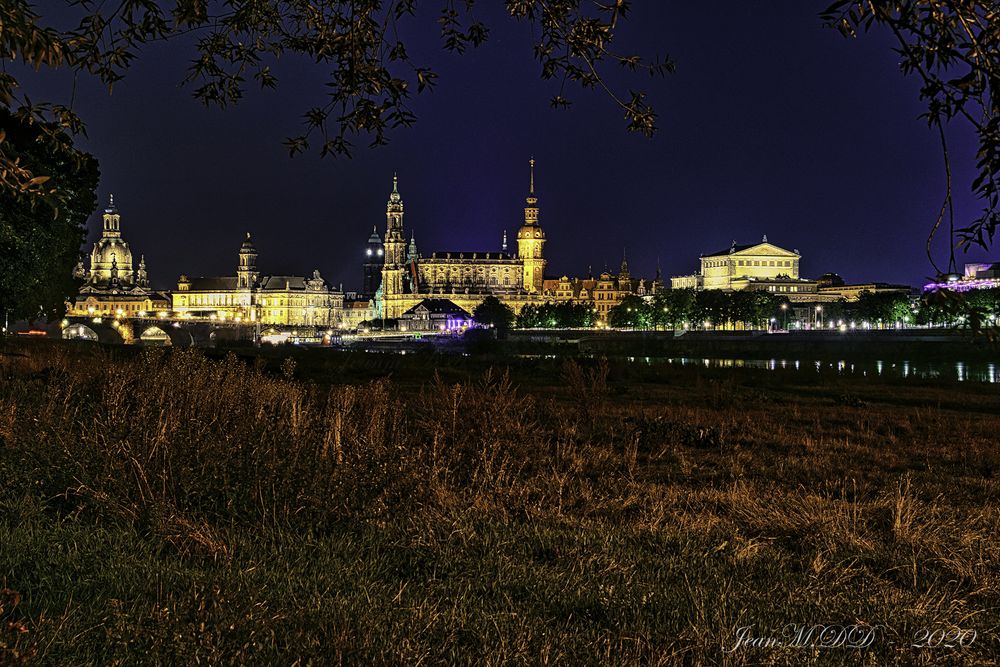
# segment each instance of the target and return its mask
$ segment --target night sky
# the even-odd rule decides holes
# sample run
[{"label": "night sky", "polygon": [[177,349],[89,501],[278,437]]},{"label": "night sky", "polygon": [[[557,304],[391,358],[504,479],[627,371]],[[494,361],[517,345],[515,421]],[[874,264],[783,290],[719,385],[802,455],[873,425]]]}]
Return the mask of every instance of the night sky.
[{"label": "night sky", "polygon": [[[79,79],[74,105],[88,125],[88,137],[79,143],[101,162],[100,201],[113,191],[122,215],[122,229],[136,256],[144,252],[154,286],[173,289],[178,275],[232,275],[244,232],[253,232],[261,272],[307,275],[317,267],[330,282],[349,290],[360,288],[362,253],[373,224],[383,232],[385,204],[394,170],[399,174],[407,234],[414,230],[419,250],[498,250],[504,228],[512,239],[522,219],[530,155],[537,159],[536,179],[550,275],[586,276],[588,269],[617,268],[625,249],[633,276],[653,277],[658,259],[666,276],[693,272],[700,253],[762,238],[801,252],[804,278],[835,270],[849,282],[873,280],[919,284],[932,272],[923,247],[944,193],[944,174],[936,135],[921,121],[917,82],[899,73],[890,37],[879,32],[850,41],[822,26],[817,14],[828,4],[797,1],[686,3],[640,1],[616,38],[617,50],[671,55],[678,70],[665,78],[626,74],[609,65],[609,81],[616,90],[645,89],[659,114],[659,132],[652,141],[627,132],[619,109],[602,93],[569,89],[570,111],[549,108],[558,84],[540,80],[529,28],[502,15],[502,3],[480,2],[477,11],[493,30],[481,49],[459,56],[441,50],[432,11],[411,24],[408,51],[441,74],[436,91],[413,98],[418,124],[394,131],[387,148],[358,147],[354,158],[289,157],[281,140],[301,131],[301,113],[322,101],[324,70],[306,63],[285,61],[276,70],[281,79],[277,91],[250,90],[241,105],[224,111],[202,107],[180,83],[193,52],[183,43],[148,48],[111,96],[96,82]],[[978,214],[980,204],[969,192],[975,150],[971,135],[952,132],[959,227]],[[69,76],[27,73],[20,80],[31,98],[68,102]],[[939,264],[946,264],[946,233],[936,245]],[[958,256],[959,264],[989,257],[980,251]],[[99,214],[89,223],[91,240],[99,234]]]}]

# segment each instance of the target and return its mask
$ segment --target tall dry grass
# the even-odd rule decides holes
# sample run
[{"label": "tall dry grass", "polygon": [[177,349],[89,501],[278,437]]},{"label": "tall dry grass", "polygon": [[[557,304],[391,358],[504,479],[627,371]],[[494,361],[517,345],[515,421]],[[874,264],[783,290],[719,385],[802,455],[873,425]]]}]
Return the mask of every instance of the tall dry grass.
[{"label": "tall dry grass", "polygon": [[[501,368],[457,383],[432,375],[417,388],[383,378],[352,385],[301,381],[294,362],[275,372],[231,356],[215,362],[194,351],[148,350],[129,359],[56,346],[4,358],[0,388],[0,475],[8,482],[0,495],[0,583],[21,594],[18,606],[0,611],[26,631],[0,635],[0,656],[30,655],[42,662],[262,662],[664,664],[840,664],[849,663],[988,664],[997,654],[1000,544],[996,440],[1000,395],[981,388],[853,385],[858,402],[838,400],[845,388],[760,381],[758,376],[670,377],[634,384],[605,362],[565,361],[557,386],[535,391]],[[865,653],[779,649],[726,653],[737,628],[752,624],[764,635],[788,623],[880,624],[883,638]],[[914,650],[907,641],[916,629],[956,626],[979,631],[977,642],[962,650]],[[964,391],[953,410],[938,405]]]}]

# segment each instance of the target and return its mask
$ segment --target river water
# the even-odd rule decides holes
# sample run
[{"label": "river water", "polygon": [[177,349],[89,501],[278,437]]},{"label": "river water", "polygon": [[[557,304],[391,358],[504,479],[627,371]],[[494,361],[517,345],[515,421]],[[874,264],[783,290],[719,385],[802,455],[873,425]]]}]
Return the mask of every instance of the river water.
[{"label": "river water", "polygon": [[676,357],[672,358],[640,357],[626,357],[630,362],[653,364],[663,363],[681,366],[699,366],[707,368],[741,368],[767,370],[790,370],[804,372],[832,372],[842,375],[865,377],[939,379],[952,381],[994,383],[1000,382],[1000,364],[989,362],[915,362],[905,361],[897,362],[869,361],[863,362],[774,359],[735,359]]}]

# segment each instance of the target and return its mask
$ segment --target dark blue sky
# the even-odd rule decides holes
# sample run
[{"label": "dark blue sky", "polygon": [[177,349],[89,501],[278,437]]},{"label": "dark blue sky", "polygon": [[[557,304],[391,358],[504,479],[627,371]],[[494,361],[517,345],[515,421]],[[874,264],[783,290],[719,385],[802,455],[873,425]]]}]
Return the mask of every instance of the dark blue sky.
[{"label": "dark blue sky", "polygon": [[[388,148],[358,148],[354,158],[288,157],[281,140],[300,131],[301,112],[322,101],[324,70],[305,63],[283,62],[277,91],[250,91],[241,105],[224,111],[203,108],[180,83],[192,52],[182,44],[149,47],[110,97],[94,82],[78,81],[75,106],[89,126],[83,146],[101,159],[101,201],[112,191],[121,210],[123,231],[134,250],[145,254],[154,285],[172,288],[178,275],[232,274],[244,231],[254,233],[262,272],[307,274],[317,267],[331,283],[359,288],[363,247],[373,224],[384,230],[384,209],[393,171],[398,171],[408,230],[415,230],[419,250],[497,250],[504,228],[512,238],[521,221],[529,155],[537,158],[537,181],[550,275],[584,275],[588,268],[618,267],[625,247],[633,275],[653,276],[658,258],[666,275],[692,272],[700,253],[761,238],[801,251],[804,277],[835,270],[849,281],[880,280],[918,284],[933,271],[924,254],[924,242],[943,198],[944,178],[936,136],[919,119],[918,83],[900,75],[888,36],[874,33],[851,41],[822,26],[816,14],[827,4],[796,1],[697,3],[639,1],[617,37],[619,50],[670,54],[678,71],[660,80],[609,69],[609,81],[617,90],[645,89],[660,115],[658,136],[651,140],[626,133],[620,111],[603,93],[569,90],[574,105],[568,112],[548,107],[556,85],[539,79],[529,28],[504,17],[497,2],[477,9],[493,28],[486,46],[458,57],[439,49],[433,12],[411,25],[410,54],[433,65],[441,76],[435,92],[414,98],[417,126],[395,131]],[[969,136],[956,133],[953,137],[959,227],[977,214],[980,205],[969,192],[975,146]],[[68,101],[68,77],[27,74],[21,80],[31,97]],[[937,242],[939,263],[946,262],[946,237]],[[958,262],[984,259],[986,254],[974,251]],[[99,216],[91,218],[91,239],[97,235]]]}]

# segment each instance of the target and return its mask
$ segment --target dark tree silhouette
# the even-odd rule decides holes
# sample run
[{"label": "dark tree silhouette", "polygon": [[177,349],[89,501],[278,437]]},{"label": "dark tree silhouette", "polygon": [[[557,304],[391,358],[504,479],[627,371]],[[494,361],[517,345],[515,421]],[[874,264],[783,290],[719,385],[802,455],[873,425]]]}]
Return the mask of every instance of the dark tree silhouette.
[{"label": "dark tree silhouette", "polygon": [[473,318],[477,323],[493,327],[499,332],[504,332],[510,329],[515,319],[515,315],[512,309],[497,298],[497,297],[490,295],[473,310]]},{"label": "dark tree silhouette", "polygon": [[24,197],[21,191],[0,188],[0,318],[9,319],[62,316],[65,301],[78,289],[71,276],[85,233],[84,224],[96,205],[95,191],[99,176],[96,158],[74,149],[69,136],[26,115],[15,115],[0,107],[0,151],[19,168],[46,176],[33,176],[29,186],[45,192],[45,199]]}]

